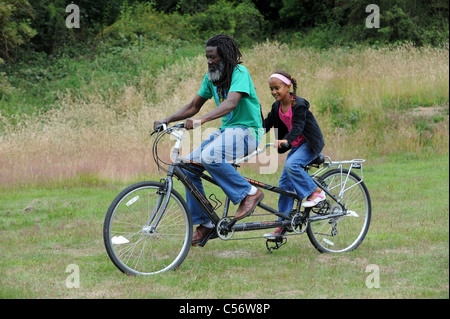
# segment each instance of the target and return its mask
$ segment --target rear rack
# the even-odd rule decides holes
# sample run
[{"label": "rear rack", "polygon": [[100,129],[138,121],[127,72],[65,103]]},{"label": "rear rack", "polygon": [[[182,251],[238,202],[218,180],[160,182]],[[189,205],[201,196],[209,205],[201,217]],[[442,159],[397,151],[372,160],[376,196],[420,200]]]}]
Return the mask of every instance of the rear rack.
[{"label": "rear rack", "polygon": [[[325,156],[326,160],[318,170],[311,174],[311,178],[312,177],[316,179],[325,172],[332,169],[336,169],[340,170],[341,174],[341,181],[336,185],[342,188],[341,189],[338,197],[341,198],[345,192],[363,182],[363,163],[366,161],[363,159],[358,159],[339,161],[332,161],[329,156]],[[360,170],[360,174],[357,174],[360,178],[359,182],[353,184],[348,187],[346,186],[350,175],[353,169],[357,169]],[[346,168],[347,172],[344,171]]]},{"label": "rear rack", "polygon": [[329,156],[325,156],[325,161],[319,169],[312,174],[311,175],[312,177],[316,177],[320,175],[326,171],[327,170],[335,168],[340,169],[342,173],[343,168],[344,169],[348,169],[349,173],[353,170],[351,169],[358,169],[362,171],[359,175],[361,179],[362,182],[363,178],[363,163],[366,161],[363,159],[358,159],[339,161],[332,161],[330,157]]}]

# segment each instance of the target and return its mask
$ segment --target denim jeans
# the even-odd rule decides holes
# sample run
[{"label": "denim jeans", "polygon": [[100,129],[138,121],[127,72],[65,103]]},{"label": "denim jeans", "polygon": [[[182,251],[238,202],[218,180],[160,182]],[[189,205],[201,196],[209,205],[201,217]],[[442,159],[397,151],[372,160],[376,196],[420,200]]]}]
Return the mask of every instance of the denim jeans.
[{"label": "denim jeans", "polygon": [[[229,162],[248,153],[252,152],[257,148],[258,144],[257,140],[250,134],[249,129],[238,127],[236,128],[227,128],[213,132],[205,141],[188,156],[190,160],[202,164],[202,167],[194,168],[201,173],[204,169],[211,175],[234,205],[240,203],[246,196],[251,188],[250,184]],[[209,218],[190,193],[186,189],[186,196],[187,204],[192,216],[192,220],[194,225],[210,222]],[[194,184],[206,198],[201,178],[185,169],[185,172]]]},{"label": "denim jeans", "polygon": [[[312,194],[317,187],[313,180],[303,168],[306,165],[316,158],[317,156],[306,143],[304,143],[298,147],[293,147],[287,156],[283,171],[279,180],[278,187],[290,191],[295,191],[299,197],[302,199]],[[294,201],[291,197],[279,194],[278,209],[280,213],[288,213],[292,210]]]}]

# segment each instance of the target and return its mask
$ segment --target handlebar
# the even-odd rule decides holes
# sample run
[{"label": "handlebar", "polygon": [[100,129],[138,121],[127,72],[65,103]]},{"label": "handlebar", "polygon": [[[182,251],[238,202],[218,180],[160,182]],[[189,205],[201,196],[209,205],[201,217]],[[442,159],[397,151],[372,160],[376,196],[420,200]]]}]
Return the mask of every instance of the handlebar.
[{"label": "handlebar", "polygon": [[158,133],[167,129],[167,122],[162,122],[164,123],[159,124],[154,130],[151,134],[151,136],[155,134],[156,133]]},{"label": "handlebar", "polygon": [[[156,133],[158,133],[164,131],[168,129],[168,124],[167,122],[163,122],[155,128],[155,130],[150,134],[152,135]],[[173,126],[173,128],[183,128],[185,127],[185,123],[183,122],[181,123],[179,123]]]}]

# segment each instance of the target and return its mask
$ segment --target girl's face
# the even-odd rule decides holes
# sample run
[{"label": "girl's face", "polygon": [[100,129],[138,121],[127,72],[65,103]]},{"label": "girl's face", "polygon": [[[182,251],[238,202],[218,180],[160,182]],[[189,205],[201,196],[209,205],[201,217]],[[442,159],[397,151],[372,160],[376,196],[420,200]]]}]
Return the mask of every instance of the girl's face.
[{"label": "girl's face", "polygon": [[269,81],[269,85],[271,92],[272,96],[274,97],[276,101],[281,101],[287,97],[291,98],[289,94],[291,86],[292,85],[287,85],[282,81],[280,79],[274,78],[270,78]]}]

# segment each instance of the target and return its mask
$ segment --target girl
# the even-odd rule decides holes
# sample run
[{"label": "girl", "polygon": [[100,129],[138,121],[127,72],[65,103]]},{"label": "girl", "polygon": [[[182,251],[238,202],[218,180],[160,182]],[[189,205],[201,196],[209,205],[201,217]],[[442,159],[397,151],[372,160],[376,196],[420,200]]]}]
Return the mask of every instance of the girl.
[{"label": "girl", "polygon": [[[325,199],[325,193],[319,188],[315,184],[310,176],[303,170],[303,166],[307,165],[320,154],[325,144],[321,130],[315,118],[309,109],[309,102],[302,98],[296,96],[297,86],[297,81],[291,75],[284,71],[277,71],[269,77],[269,84],[271,92],[276,101],[273,103],[272,108],[264,122],[264,127],[267,133],[273,126],[275,129],[275,141],[274,146],[278,148],[278,153],[284,153],[291,149],[287,157],[279,182],[278,186],[286,190],[295,191],[300,198],[309,198],[301,205],[304,207],[313,207]],[[287,213],[291,212],[294,202],[292,198],[284,195],[280,195],[278,205],[279,212],[283,213]],[[273,232],[263,236],[269,239],[274,239],[281,233],[282,229],[278,228]],[[288,143],[290,148],[282,148],[281,143]],[[293,93],[290,93],[291,86],[293,86]]]}]

